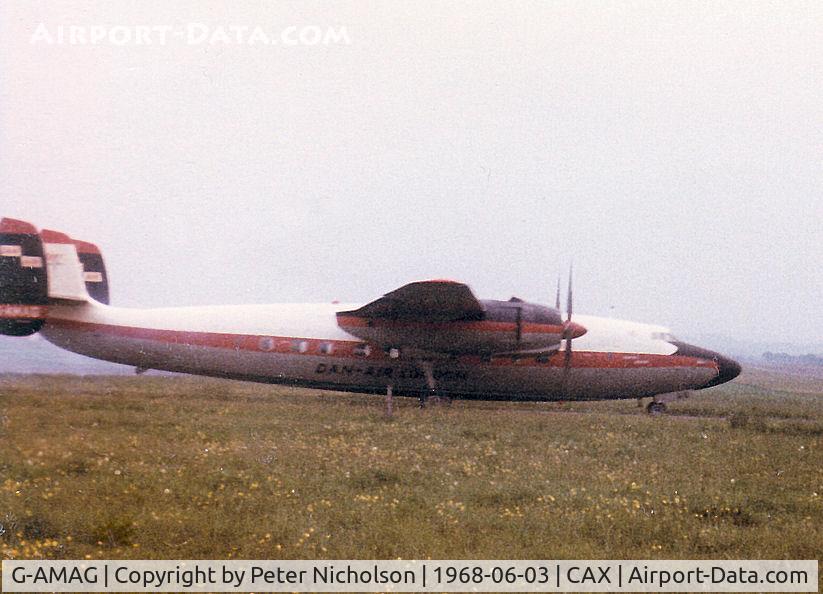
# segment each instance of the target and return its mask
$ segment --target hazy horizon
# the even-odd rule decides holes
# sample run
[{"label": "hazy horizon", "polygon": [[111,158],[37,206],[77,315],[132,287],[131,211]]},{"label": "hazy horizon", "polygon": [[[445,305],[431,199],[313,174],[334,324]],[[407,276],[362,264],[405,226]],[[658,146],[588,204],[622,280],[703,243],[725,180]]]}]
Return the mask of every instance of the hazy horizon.
[{"label": "hazy horizon", "polygon": [[[142,306],[299,301],[369,301],[411,280],[446,277],[468,283],[480,298],[520,298],[552,303],[556,278],[575,259],[575,311],[667,325],[677,334],[730,336],[746,342],[823,343],[823,204],[820,197],[823,178],[823,6],[815,3],[531,3],[210,3],[88,4],[72,1],[39,5],[14,2],[0,4],[0,213],[96,243],[104,250],[115,305]],[[46,43],[36,37],[40,24],[54,37],[60,26],[189,27],[194,23],[213,30],[238,25],[279,32],[289,27],[345,30],[348,42],[267,46],[239,43],[93,44]]]}]

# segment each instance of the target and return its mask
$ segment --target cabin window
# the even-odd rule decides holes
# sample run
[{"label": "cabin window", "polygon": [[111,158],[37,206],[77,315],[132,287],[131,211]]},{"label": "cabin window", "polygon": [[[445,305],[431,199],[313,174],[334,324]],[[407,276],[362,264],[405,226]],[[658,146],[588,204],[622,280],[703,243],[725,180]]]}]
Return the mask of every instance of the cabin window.
[{"label": "cabin window", "polygon": [[354,355],[360,357],[365,357],[369,356],[371,352],[371,348],[368,344],[360,343],[354,347],[353,352]]},{"label": "cabin window", "polygon": [[275,346],[275,342],[273,338],[269,337],[261,337],[259,341],[259,348],[261,351],[268,352],[273,350]]},{"label": "cabin window", "polygon": [[308,342],[304,340],[294,340],[291,344],[291,350],[294,352],[305,353],[308,349]]},{"label": "cabin window", "polygon": [[319,344],[318,350],[320,354],[328,355],[332,353],[334,349],[334,344],[330,342],[323,342]]}]

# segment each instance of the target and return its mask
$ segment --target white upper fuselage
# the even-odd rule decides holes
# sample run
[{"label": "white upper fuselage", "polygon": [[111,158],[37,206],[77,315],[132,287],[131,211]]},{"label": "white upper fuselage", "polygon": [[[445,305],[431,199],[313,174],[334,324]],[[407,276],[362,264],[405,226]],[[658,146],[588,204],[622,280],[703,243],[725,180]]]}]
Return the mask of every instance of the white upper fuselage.
[{"label": "white upper fuselage", "polygon": [[[91,302],[85,306],[50,307],[50,319],[65,319],[128,327],[148,328],[175,331],[229,334],[282,336],[321,340],[360,341],[339,327],[335,316],[337,312],[358,308],[362,304],[288,303],[274,304],[201,306],[141,309],[112,307]],[[670,335],[669,329],[662,326],[594,316],[575,315],[575,320],[587,329],[587,333],[573,342],[576,351],[589,351],[670,355],[677,349],[659,336]]]}]

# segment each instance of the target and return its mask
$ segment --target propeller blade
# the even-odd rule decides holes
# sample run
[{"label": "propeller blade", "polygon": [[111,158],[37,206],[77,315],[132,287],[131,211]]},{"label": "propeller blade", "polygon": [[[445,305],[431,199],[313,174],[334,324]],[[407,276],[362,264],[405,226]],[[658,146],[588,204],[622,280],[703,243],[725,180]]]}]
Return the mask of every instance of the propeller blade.
[{"label": "propeller blade", "polygon": [[570,322],[571,320],[573,308],[573,266],[574,265],[570,264],[569,273],[568,287],[567,300],[567,322]]},{"label": "propeller blade", "polygon": [[561,283],[560,274],[558,274],[556,289],[555,302],[555,309],[560,310],[561,304]]},{"label": "propeller blade", "polygon": [[565,398],[568,394],[568,384],[572,360],[572,354],[571,339],[565,339],[564,362],[561,384],[561,393]]}]

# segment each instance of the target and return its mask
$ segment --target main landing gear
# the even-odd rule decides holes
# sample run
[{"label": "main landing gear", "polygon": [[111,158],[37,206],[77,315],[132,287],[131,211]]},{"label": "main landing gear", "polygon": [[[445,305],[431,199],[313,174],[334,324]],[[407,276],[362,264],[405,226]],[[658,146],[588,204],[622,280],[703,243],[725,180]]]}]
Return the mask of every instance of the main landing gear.
[{"label": "main landing gear", "polygon": [[[432,402],[439,404],[444,404],[449,407],[453,404],[451,397],[438,394],[436,381],[433,371],[433,365],[432,361],[424,360],[416,360],[415,363],[425,376],[426,384],[426,390],[420,392],[418,405],[422,410],[431,397]],[[393,414],[394,409],[393,402],[393,385],[389,384],[386,387],[386,416],[390,418]],[[392,349],[393,352],[400,354],[396,349]],[[391,358],[398,358],[393,353]]]},{"label": "main landing gear", "polygon": [[[646,407],[647,412],[652,415],[659,415],[665,413],[667,409],[666,403],[690,398],[690,391],[681,391],[679,392],[665,393],[655,395]],[[643,407],[643,398],[638,398],[638,407]]]},{"label": "main landing gear", "polygon": [[386,416],[390,419],[393,415],[393,385],[389,384],[386,391]]},{"label": "main landing gear", "polygon": [[420,361],[418,364],[425,376],[428,392],[421,392],[419,399],[419,408],[425,408],[426,402],[429,396],[434,396],[436,393],[436,381],[433,372],[433,366],[431,361]]}]

